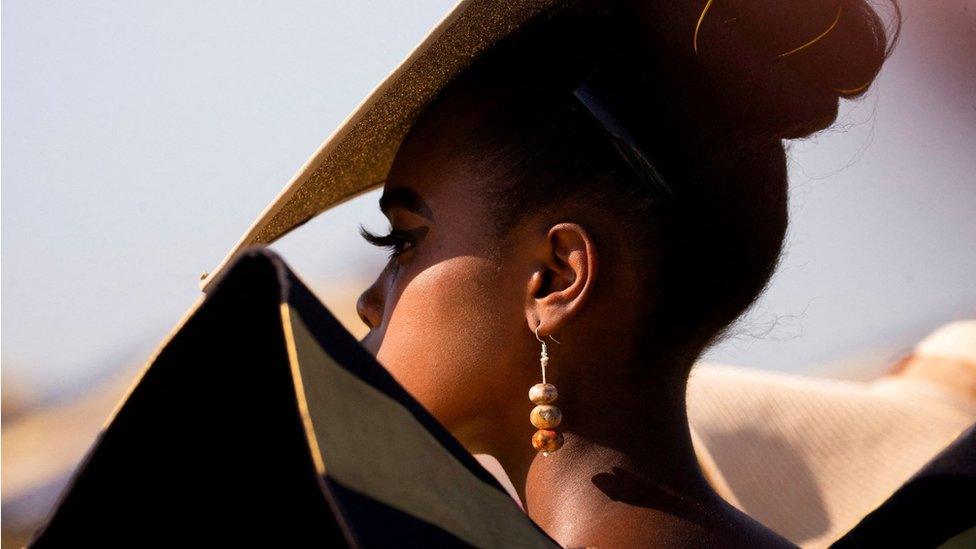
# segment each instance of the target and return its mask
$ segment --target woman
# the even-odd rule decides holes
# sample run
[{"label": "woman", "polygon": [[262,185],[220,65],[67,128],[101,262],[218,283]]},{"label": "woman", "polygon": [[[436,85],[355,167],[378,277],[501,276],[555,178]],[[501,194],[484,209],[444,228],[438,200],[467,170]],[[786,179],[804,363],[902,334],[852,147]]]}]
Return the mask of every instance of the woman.
[{"label": "woman", "polygon": [[685,387],[694,360],[755,300],[769,280],[781,251],[787,222],[786,159],[782,139],[806,136],[833,123],[839,99],[864,93],[890,50],[881,18],[861,1],[834,4],[810,2],[711,5],[700,6],[574,2],[533,21],[477,60],[431,102],[401,144],[385,182],[380,205],[392,225],[388,235],[362,234],[372,243],[391,248],[389,263],[358,301],[358,313],[371,330],[361,343],[472,452],[492,454],[504,465],[530,517],[563,545],[782,546],[790,543],[728,504],[712,490],[695,461],[685,408]]}]

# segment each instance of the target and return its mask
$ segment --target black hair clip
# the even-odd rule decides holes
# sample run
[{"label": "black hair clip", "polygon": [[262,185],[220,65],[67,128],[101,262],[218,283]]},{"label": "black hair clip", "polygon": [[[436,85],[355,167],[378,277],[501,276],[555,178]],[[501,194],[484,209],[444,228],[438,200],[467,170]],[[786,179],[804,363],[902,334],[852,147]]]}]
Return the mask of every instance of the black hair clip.
[{"label": "black hair clip", "polygon": [[640,146],[619,120],[613,115],[610,109],[595,91],[589,80],[585,80],[573,90],[573,94],[609,134],[612,142],[623,158],[647,187],[652,196],[657,200],[663,200],[673,197],[674,193]]}]

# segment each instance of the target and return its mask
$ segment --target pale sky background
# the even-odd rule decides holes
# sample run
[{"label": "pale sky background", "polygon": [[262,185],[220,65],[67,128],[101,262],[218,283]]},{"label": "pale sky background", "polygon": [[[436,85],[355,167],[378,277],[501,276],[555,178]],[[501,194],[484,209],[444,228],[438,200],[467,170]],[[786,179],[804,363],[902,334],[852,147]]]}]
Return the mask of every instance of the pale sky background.
[{"label": "pale sky background", "polygon": [[[9,0],[2,3],[2,361],[4,379],[48,396],[66,395],[119,368],[143,362],[198,295],[198,274],[213,268],[270,200],[354,106],[398,63],[452,5],[454,1],[260,2],[48,2]],[[903,40],[867,99],[843,107],[839,127],[792,146],[791,225],[784,262],[767,295],[727,341],[709,352],[708,359],[779,370],[828,375],[830,362],[871,352],[880,360],[892,358],[944,321],[976,316],[976,24],[973,0],[901,1],[906,16]],[[362,291],[381,267],[386,252],[368,247],[355,232],[359,221],[377,231],[387,227],[371,193],[310,222],[274,246],[301,276],[327,296],[329,284]],[[332,308],[352,307],[352,301],[327,301]]]}]

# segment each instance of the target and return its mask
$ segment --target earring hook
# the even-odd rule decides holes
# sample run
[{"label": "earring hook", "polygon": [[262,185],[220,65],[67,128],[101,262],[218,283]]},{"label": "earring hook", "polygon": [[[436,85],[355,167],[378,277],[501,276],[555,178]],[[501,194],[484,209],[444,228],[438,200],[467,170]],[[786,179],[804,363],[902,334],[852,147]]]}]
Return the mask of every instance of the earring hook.
[{"label": "earring hook", "polygon": [[[540,324],[534,329],[536,339],[542,343],[544,344],[545,342],[544,340],[540,338],[538,334],[538,330],[541,325],[541,321]],[[558,344],[562,343],[557,340],[550,334],[548,337]]]}]

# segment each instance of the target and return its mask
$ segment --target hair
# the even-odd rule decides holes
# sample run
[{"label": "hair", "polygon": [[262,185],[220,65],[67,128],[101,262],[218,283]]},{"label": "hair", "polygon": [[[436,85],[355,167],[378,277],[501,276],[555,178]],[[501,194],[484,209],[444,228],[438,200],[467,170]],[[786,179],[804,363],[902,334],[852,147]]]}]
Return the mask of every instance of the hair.
[{"label": "hair", "polygon": [[[787,224],[787,169],[783,139],[803,137],[830,125],[836,117],[839,98],[863,95],[895,43],[879,16],[861,0],[842,0],[835,5],[817,0],[709,2],[693,10],[682,2],[567,2],[541,15],[486,52],[447,85],[420,117],[429,117],[449,96],[464,95],[485,109],[453,151],[467,158],[490,183],[486,188],[495,232],[501,238],[519,221],[563,201],[585,203],[614,214],[638,254],[645,279],[639,295],[646,315],[635,339],[689,365],[749,307],[768,284],[780,257]],[[584,79],[597,83],[603,100],[628,129],[674,194],[666,200],[647,190],[602,128],[571,92]]]}]

